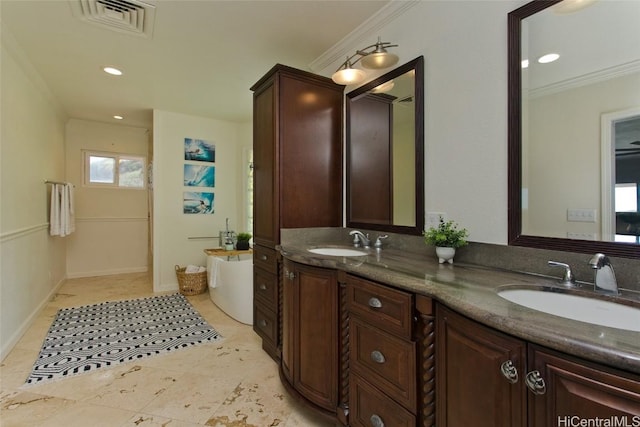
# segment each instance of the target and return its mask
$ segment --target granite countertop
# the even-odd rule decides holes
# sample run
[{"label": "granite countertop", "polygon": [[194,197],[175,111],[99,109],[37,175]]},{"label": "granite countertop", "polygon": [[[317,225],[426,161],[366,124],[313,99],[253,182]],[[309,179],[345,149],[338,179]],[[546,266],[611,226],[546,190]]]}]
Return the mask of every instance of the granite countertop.
[{"label": "granite countertop", "polygon": [[[349,257],[320,255],[309,252],[310,248],[343,245],[309,245],[284,243],[279,250],[285,258],[304,264],[341,270],[402,289],[434,298],[453,309],[481,323],[506,333],[549,348],[631,372],[640,374],[640,333],[584,323],[540,312],[510,302],[497,295],[497,288],[511,285],[522,286],[533,285],[556,286],[556,279],[543,276],[525,274],[467,264],[438,264],[437,260],[409,252],[390,248],[379,251],[366,248],[367,255]],[[640,304],[640,294],[630,293],[630,297]]]}]

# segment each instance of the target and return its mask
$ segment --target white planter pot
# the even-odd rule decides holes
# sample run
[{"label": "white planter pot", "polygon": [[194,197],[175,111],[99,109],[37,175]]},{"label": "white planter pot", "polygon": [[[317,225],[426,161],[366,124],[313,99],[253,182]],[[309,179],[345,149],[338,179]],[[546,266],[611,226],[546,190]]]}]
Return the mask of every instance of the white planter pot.
[{"label": "white planter pot", "polygon": [[451,264],[453,263],[453,259],[455,255],[456,249],[451,247],[436,247],[436,254],[438,257],[440,265],[441,264],[445,262],[447,262]]}]

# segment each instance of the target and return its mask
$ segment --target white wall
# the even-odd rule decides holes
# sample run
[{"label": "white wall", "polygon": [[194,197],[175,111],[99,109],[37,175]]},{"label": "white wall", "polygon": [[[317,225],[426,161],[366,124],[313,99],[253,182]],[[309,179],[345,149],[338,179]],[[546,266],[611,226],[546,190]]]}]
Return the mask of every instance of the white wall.
[{"label": "white wall", "polygon": [[0,129],[0,193],[1,197],[0,216],[0,359],[4,358],[25,331],[32,320],[62,282],[65,274],[66,238],[48,236],[48,213],[50,186],[45,184],[45,179],[65,181],[64,158],[64,123],[66,119],[44,84],[8,33],[3,28],[1,56],[2,70],[0,81],[1,100]]},{"label": "white wall", "polygon": [[[242,210],[244,196],[242,158],[243,149],[251,146],[251,140],[247,138],[247,125],[156,110],[154,114],[153,146],[154,156],[154,291],[177,290],[178,285],[175,273],[175,265],[185,266],[189,264],[206,265],[204,249],[219,247],[218,232],[225,229],[225,219],[229,218],[230,228],[238,232],[245,231],[245,217]],[[184,158],[184,138],[202,139],[214,143],[216,151],[215,164],[215,187],[211,190],[198,187],[184,187],[183,179]],[[214,214],[184,214],[182,202],[184,191],[214,191]]]},{"label": "white wall", "polygon": [[133,189],[115,189],[91,187],[83,185],[83,150],[135,155],[147,157],[149,150],[150,139],[148,130],[143,128],[122,126],[83,120],[73,119],[66,124],[66,160],[67,180],[75,184],[76,232],[69,236],[67,250],[67,277],[83,277],[148,271],[148,195],[147,190]]},{"label": "white wall", "polygon": [[[469,229],[471,241],[502,244],[507,242],[507,13],[526,3],[526,1],[507,0],[433,1],[419,1],[403,14],[379,27],[350,46],[350,53],[373,42],[379,37],[400,46],[392,50],[401,57],[400,63],[405,63],[421,55],[425,58],[425,198],[426,211],[444,212],[452,219]],[[336,61],[316,72],[329,76],[337,69],[344,57],[339,57]]]},{"label": "white wall", "polygon": [[[595,234],[601,240],[601,176],[593,171],[601,170],[601,138],[600,119],[602,114],[626,110],[640,105],[640,73],[633,74],[532,99],[529,102],[530,143],[527,152],[523,153],[528,160],[528,221],[523,223],[524,234],[566,238],[567,232]],[[592,209],[596,211],[597,222],[567,222],[567,209]],[[565,111],[572,111],[569,116]]]}]

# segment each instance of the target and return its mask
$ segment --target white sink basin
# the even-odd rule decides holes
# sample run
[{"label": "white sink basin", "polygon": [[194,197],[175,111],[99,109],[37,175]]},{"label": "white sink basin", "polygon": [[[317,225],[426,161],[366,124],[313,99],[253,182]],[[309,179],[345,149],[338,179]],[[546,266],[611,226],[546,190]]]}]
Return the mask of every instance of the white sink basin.
[{"label": "white sink basin", "polygon": [[366,252],[354,249],[345,248],[325,247],[318,248],[308,249],[308,251],[316,254],[322,255],[335,256],[363,256],[368,254]]},{"label": "white sink basin", "polygon": [[508,289],[497,292],[499,296],[514,303],[539,311],[570,319],[597,325],[632,331],[640,332],[640,309],[626,305],[598,299],[579,296],[571,294],[527,289]]}]

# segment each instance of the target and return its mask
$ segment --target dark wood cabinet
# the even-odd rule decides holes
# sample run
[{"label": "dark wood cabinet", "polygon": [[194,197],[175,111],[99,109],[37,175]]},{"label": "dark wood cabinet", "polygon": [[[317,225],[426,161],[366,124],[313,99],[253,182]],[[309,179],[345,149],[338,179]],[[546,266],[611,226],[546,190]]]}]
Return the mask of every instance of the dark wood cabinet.
[{"label": "dark wood cabinet", "polygon": [[640,377],[537,346],[482,325],[438,304],[436,314],[437,334],[436,341],[437,355],[436,359],[437,425],[441,427],[471,425],[480,427],[506,426],[549,427],[583,425],[598,418],[616,419],[619,425],[640,425]]},{"label": "dark wood cabinet", "polygon": [[550,350],[531,345],[529,345],[529,370],[527,375],[537,372],[544,383],[538,394],[528,393],[530,410],[529,427],[538,427],[566,425],[586,425],[576,423],[576,421],[600,418],[616,419],[619,424],[611,425],[640,426],[640,376],[633,376],[563,355]]},{"label": "dark wood cabinet", "polygon": [[438,426],[511,427],[526,426],[525,389],[520,381],[513,383],[501,373],[502,365],[509,362],[519,374],[525,371],[526,344],[522,341],[488,328],[462,316],[441,305],[436,306],[436,326],[437,330],[436,347],[436,375],[437,405],[436,414]]},{"label": "dark wood cabinet", "polygon": [[[348,102],[349,114],[349,133],[351,142],[348,147],[347,156],[347,163],[349,171],[349,217],[351,221],[358,223],[393,224],[393,149],[392,145],[393,121],[393,102],[395,98],[386,94],[374,94],[370,93],[358,98],[358,102]],[[371,203],[372,194],[375,194],[375,203]]]},{"label": "dark wood cabinet", "polygon": [[262,324],[257,323],[259,316],[254,316],[254,329],[263,339],[263,348],[277,361],[280,356],[280,325],[264,325],[265,315],[272,315],[276,322],[280,317],[279,289],[277,285],[281,282],[279,262],[276,258],[275,248],[280,242],[280,232],[281,228],[336,227],[342,225],[342,156],[343,86],[337,85],[327,78],[279,64],[273,68],[251,88],[253,93],[254,207],[254,279],[264,282],[267,277],[271,277],[274,294],[269,298],[259,298],[265,293],[254,287],[255,313],[262,316]]},{"label": "dark wood cabinet", "polygon": [[339,290],[337,271],[298,264],[285,259],[283,263],[283,277],[282,296],[283,300],[282,319],[282,373],[294,393],[305,399],[321,412],[336,419],[339,404],[340,340]]},{"label": "dark wood cabinet", "polygon": [[345,304],[348,311],[349,327],[349,424],[353,426],[380,426],[384,425],[403,426],[417,426],[418,378],[416,344],[414,337],[413,319],[414,297],[411,293],[391,288],[382,284],[347,274]]}]

